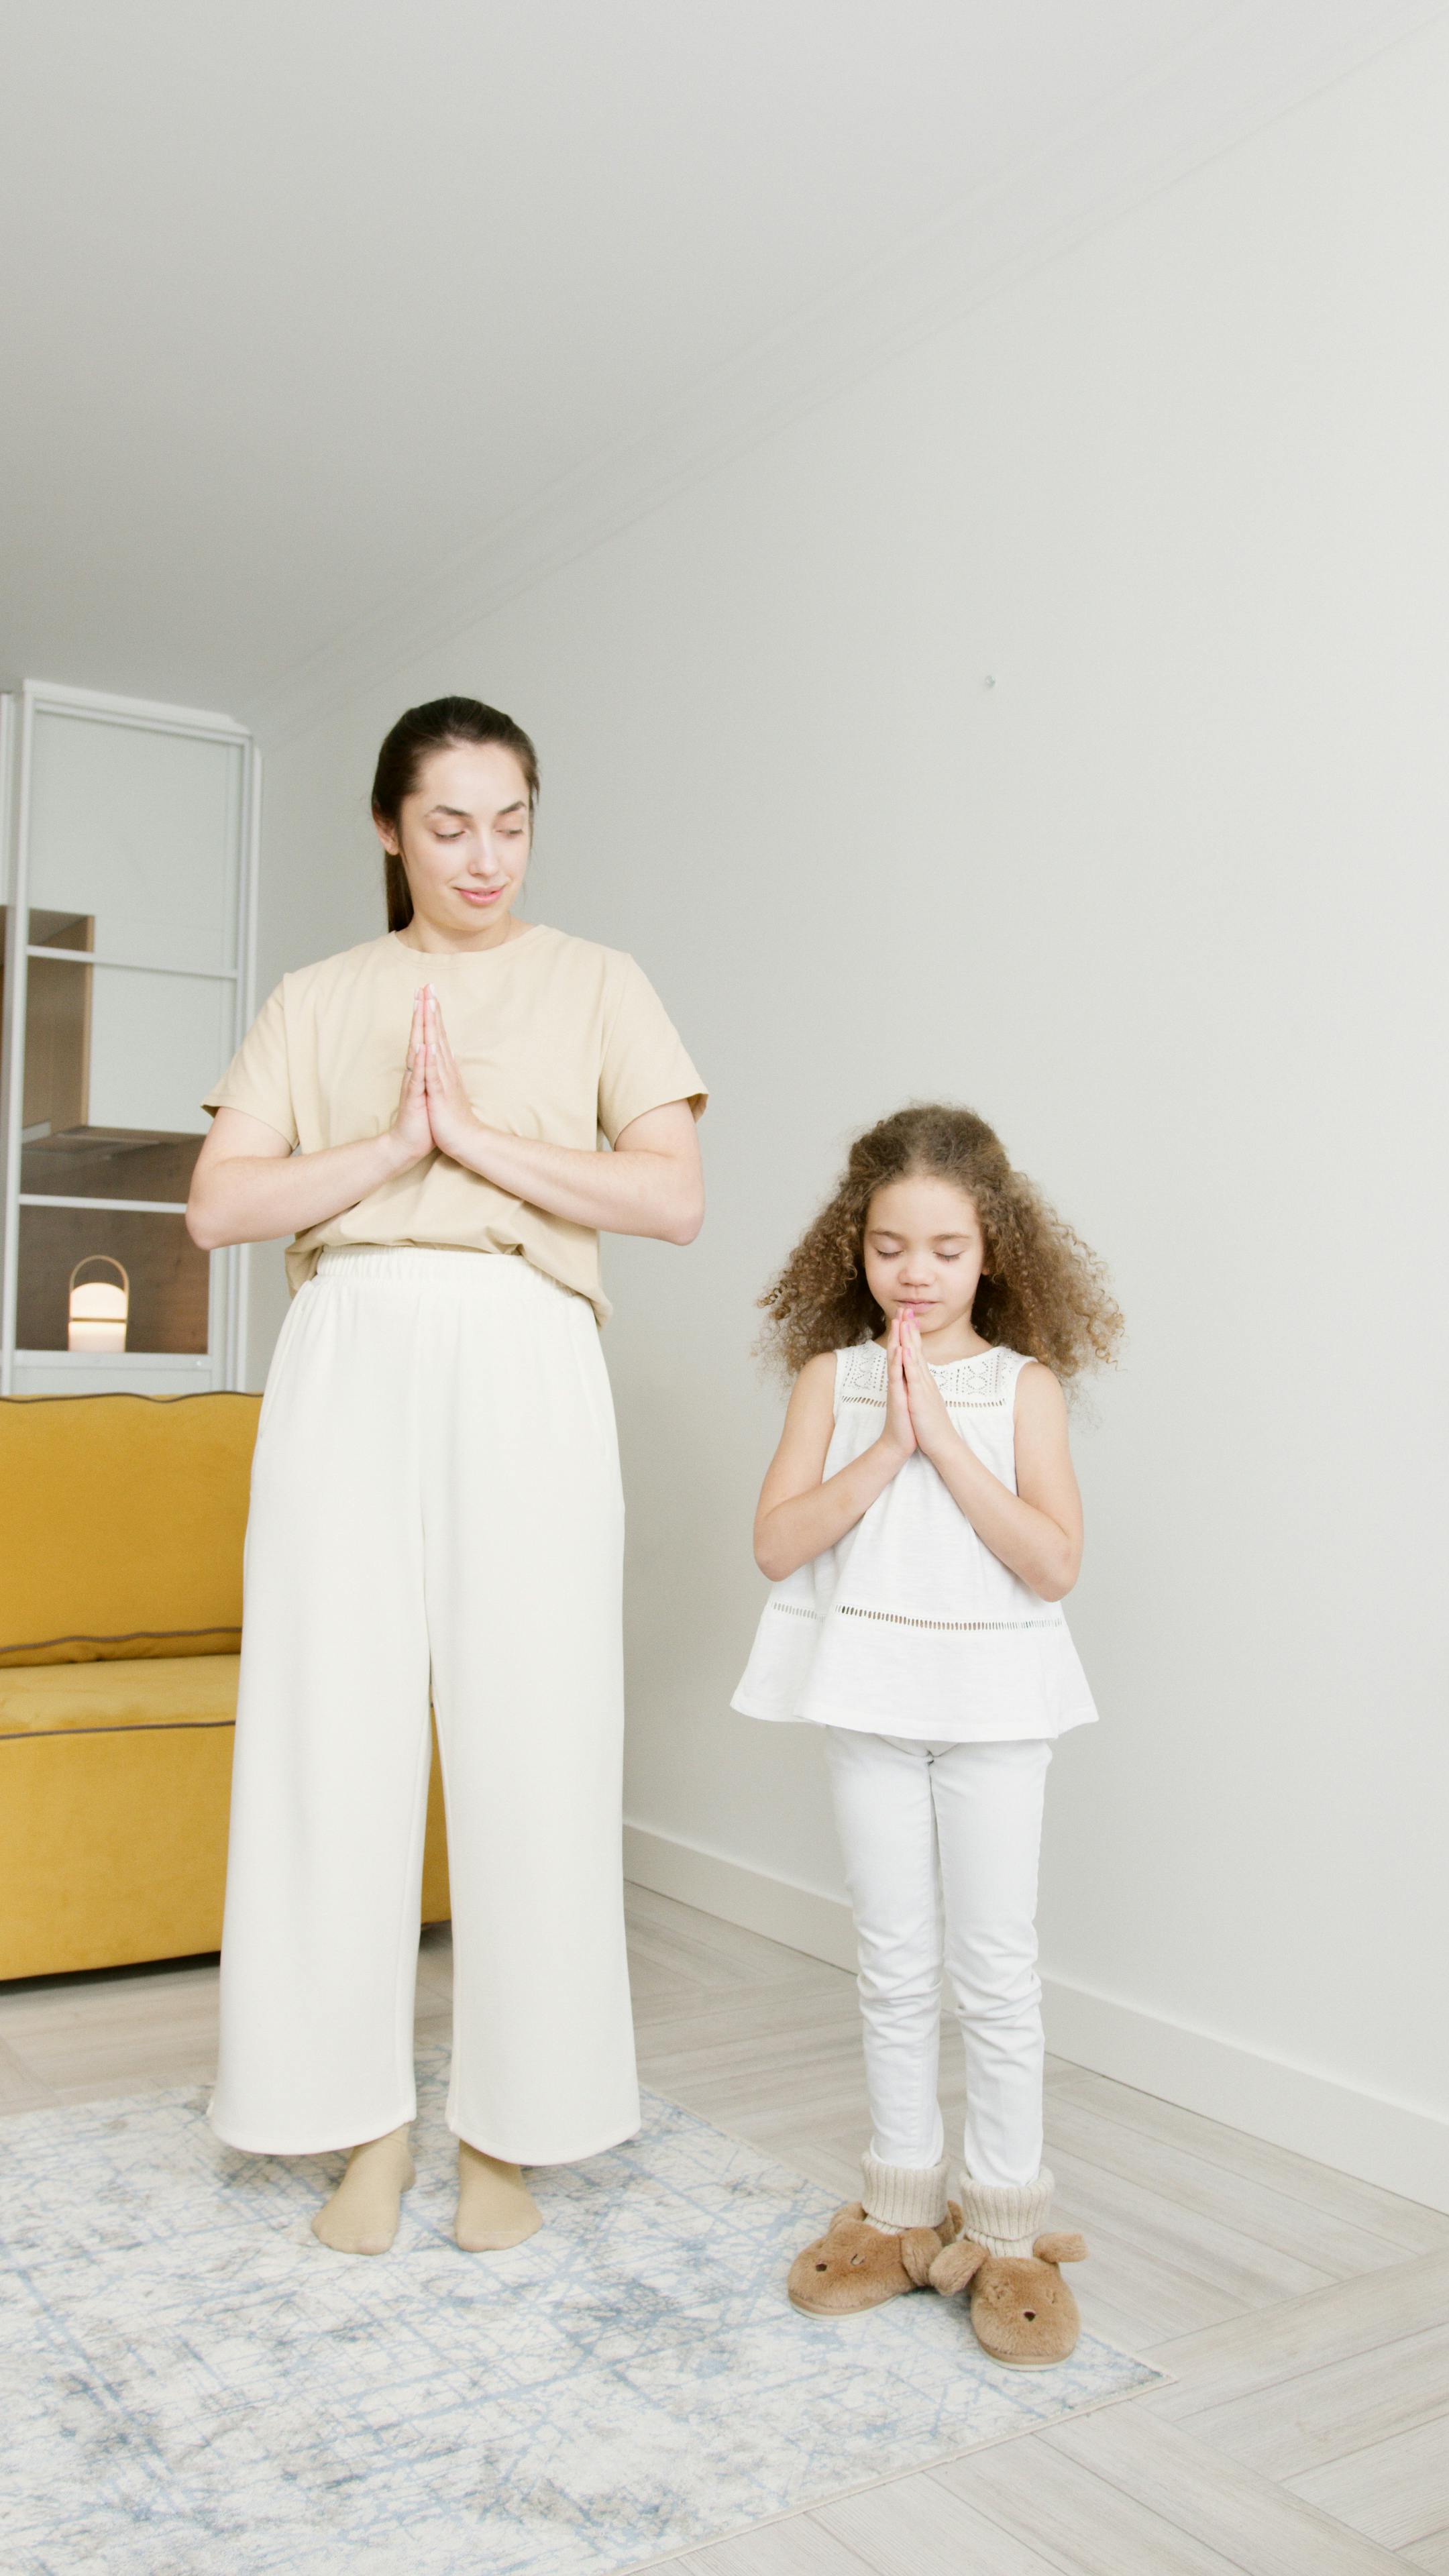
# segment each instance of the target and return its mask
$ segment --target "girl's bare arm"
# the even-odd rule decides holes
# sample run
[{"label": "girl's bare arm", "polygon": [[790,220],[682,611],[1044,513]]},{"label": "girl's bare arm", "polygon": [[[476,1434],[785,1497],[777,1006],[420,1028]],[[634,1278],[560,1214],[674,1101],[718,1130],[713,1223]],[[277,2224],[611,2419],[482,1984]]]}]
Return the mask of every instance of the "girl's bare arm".
[{"label": "girl's bare arm", "polygon": [[889,1363],[886,1423],[879,1439],[860,1456],[822,1483],[822,1473],[833,1426],[834,1353],[816,1355],[801,1371],[793,1389],[780,1444],[765,1479],[755,1520],[754,1553],[761,1571],[772,1581],[780,1580],[836,1543],[865,1513],[895,1475],[915,1444],[906,1403],[901,1358],[893,1333]]},{"label": "girl's bare arm", "polygon": [[906,1370],[918,1443],[984,1544],[1041,1598],[1055,1603],[1071,1591],[1080,1569],[1083,1542],[1082,1505],[1070,1453],[1065,1400],[1055,1375],[1038,1363],[1021,1370],[1015,1392],[1015,1446],[1017,1493],[1013,1495],[957,1433],[929,1371],[908,1332]]}]

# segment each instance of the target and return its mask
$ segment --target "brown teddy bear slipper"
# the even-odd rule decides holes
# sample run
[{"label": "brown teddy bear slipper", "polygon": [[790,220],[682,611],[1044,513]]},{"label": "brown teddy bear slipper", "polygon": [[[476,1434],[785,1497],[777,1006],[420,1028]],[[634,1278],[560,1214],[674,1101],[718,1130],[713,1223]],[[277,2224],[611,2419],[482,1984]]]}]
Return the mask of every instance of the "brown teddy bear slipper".
[{"label": "brown teddy bear slipper", "polygon": [[1058,2271],[1060,2263],[1085,2259],[1088,2251],[1079,2233],[1050,2233],[1037,2236],[1028,2255],[998,2256],[965,2236],[946,2247],[930,2266],[930,2285],[947,2296],[970,2289],[970,2322],[982,2347],[992,2359],[1011,2366],[1045,2368],[1063,2361],[1073,2351],[1081,2325],[1073,2293]]},{"label": "brown teddy bear slipper", "polygon": [[802,2250],[791,2266],[787,2284],[789,2299],[800,2311],[813,2316],[845,2316],[867,2312],[906,2291],[929,2286],[932,2266],[957,2234],[961,2212],[953,2202],[938,2226],[916,2226],[894,2233],[869,2224],[859,2201],[838,2209],[823,2236]]}]

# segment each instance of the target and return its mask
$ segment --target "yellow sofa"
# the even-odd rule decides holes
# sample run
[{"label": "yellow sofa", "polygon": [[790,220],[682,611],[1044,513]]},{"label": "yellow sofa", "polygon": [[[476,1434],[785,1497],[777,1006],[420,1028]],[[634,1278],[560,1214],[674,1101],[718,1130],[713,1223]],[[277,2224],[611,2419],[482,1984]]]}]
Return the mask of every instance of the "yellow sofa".
[{"label": "yellow sofa", "polygon": [[[214,1951],[220,1945],[242,1594],[242,1549],[259,1397],[211,1393],[173,1398],[108,1395],[0,1399],[0,1980]],[[449,1905],[441,1784],[434,1746],[421,1919],[445,1920]]]}]

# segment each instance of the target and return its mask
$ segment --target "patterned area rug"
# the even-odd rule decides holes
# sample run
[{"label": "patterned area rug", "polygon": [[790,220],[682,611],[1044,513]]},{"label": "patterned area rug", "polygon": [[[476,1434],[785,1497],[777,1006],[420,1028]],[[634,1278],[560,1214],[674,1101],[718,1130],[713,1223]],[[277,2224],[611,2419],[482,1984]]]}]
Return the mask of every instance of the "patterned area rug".
[{"label": "patterned area rug", "polygon": [[245,2158],[214,2141],[198,2090],[16,2116],[0,2123],[0,2198],[5,2224],[0,2562],[29,2576],[214,2576],[312,2576],[355,2567],[386,2576],[604,2576],[1157,2384],[1164,2374],[1091,2338],[1058,2371],[1013,2373],[980,2354],[961,2303],[910,2295],[868,2318],[833,2325],[798,2317],[782,2295],[788,2260],[830,2214],[832,2196],[684,2110],[649,2096],[640,2137],[584,2165],[534,2176],[546,2229],[505,2256],[462,2257],[450,2236],[452,2143],[442,2125],[442,2049],[420,2052],[419,2174],[393,2255],[373,2262],[329,2255],[307,2222],[338,2168],[336,2160]]}]

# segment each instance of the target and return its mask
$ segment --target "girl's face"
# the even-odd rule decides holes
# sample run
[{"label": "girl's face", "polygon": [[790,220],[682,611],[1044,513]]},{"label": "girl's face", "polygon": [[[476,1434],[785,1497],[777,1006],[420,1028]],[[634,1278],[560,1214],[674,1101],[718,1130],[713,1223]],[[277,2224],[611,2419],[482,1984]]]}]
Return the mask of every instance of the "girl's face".
[{"label": "girl's face", "polygon": [[956,1184],[937,1174],[911,1173],[877,1190],[867,1209],[862,1256],[867,1283],[889,1324],[904,1307],[913,1307],[922,1336],[944,1333],[969,1320],[986,1258],[985,1240],[973,1201]]},{"label": "girl's face", "polygon": [[401,853],[417,918],[436,934],[457,945],[472,945],[483,930],[503,930],[524,879],[531,843],[531,813],[527,781],[514,754],[503,745],[459,743],[436,750],[423,761],[415,790],[402,803],[399,835],[382,819],[376,825],[384,849]]}]

